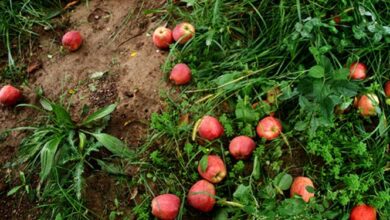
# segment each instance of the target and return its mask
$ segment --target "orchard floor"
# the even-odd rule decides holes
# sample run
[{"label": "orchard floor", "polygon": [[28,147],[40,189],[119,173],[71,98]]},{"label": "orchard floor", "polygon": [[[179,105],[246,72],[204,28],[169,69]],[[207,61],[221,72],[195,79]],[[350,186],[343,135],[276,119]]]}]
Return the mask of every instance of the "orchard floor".
[{"label": "orchard floor", "polygon": [[[140,146],[147,133],[147,122],[151,113],[160,111],[161,105],[159,97],[159,92],[166,87],[160,67],[164,60],[166,53],[157,50],[152,44],[150,34],[159,21],[158,17],[143,14],[144,10],[158,8],[164,1],[114,0],[107,1],[99,0],[93,0],[86,4],[82,3],[54,20],[54,30],[38,30],[40,38],[34,43],[26,46],[26,65],[37,62],[42,64],[41,68],[28,76],[28,83],[21,87],[25,96],[25,103],[37,104],[35,93],[36,88],[42,87],[45,96],[53,100],[58,100],[62,98],[73,103],[70,107],[73,118],[76,122],[84,106],[88,106],[91,112],[96,109],[115,102],[119,103],[117,109],[113,114],[107,132],[125,141],[132,147]],[[0,219],[37,219],[39,213],[38,204],[33,203],[25,196],[20,195],[7,197],[7,192],[18,183],[17,175],[19,171],[7,168],[16,156],[19,143],[25,134],[21,132],[12,132],[7,136],[2,138],[0,144]],[[129,198],[129,193],[117,188],[115,181],[112,177],[92,170],[87,178],[87,207],[98,216],[107,219],[108,211],[114,209],[114,202],[116,197],[121,203],[119,209],[129,209],[132,202]],[[0,111],[0,133],[6,129],[28,125],[37,120],[36,112],[23,108],[12,109],[2,107]],[[60,46],[61,37],[65,32],[74,29],[80,31],[85,40],[81,49],[73,53],[64,52]],[[6,82],[0,82],[2,86]]]}]

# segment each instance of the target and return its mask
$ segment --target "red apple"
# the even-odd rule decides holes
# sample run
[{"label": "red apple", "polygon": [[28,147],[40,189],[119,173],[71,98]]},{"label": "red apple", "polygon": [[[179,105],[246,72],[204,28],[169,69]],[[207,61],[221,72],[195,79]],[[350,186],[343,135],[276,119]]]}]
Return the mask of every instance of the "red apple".
[{"label": "red apple", "polygon": [[225,177],[227,173],[225,164],[224,162],[219,156],[215,155],[211,155],[207,156],[207,166],[205,170],[202,170],[201,163],[199,163],[198,167],[198,171],[199,173],[202,177],[210,182],[215,184],[221,182]]},{"label": "red apple", "polygon": [[376,209],[370,206],[363,204],[362,205],[358,205],[353,208],[350,215],[350,220],[376,220]]},{"label": "red apple", "polygon": [[236,137],[230,142],[229,147],[229,151],[230,153],[234,158],[238,160],[242,159],[246,159],[250,157],[256,146],[256,144],[250,137],[244,136],[239,136],[237,137]]},{"label": "red apple", "polygon": [[266,139],[267,140],[272,140],[278,137],[282,131],[282,126],[279,120],[276,118],[272,116],[268,116],[264,118],[263,118],[258,124],[256,129],[259,136]]},{"label": "red apple", "polygon": [[7,85],[3,87],[2,87],[0,91],[0,103],[6,106],[12,106],[18,103],[22,98],[22,92],[18,89],[14,87],[11,85]]},{"label": "red apple", "polygon": [[156,197],[152,200],[152,214],[157,218],[163,220],[174,220],[178,214],[179,213],[180,205],[180,198],[177,196],[173,194],[163,194]]},{"label": "red apple", "polygon": [[188,83],[191,79],[191,70],[187,65],[183,63],[178,63],[180,64],[175,65],[171,72],[170,76],[170,80],[174,82],[174,84],[179,85],[183,85]]},{"label": "red apple", "polygon": [[305,202],[309,202],[310,198],[314,197],[314,193],[312,193],[308,192],[306,187],[313,187],[314,189],[314,185],[313,183],[309,178],[300,176],[298,177],[296,177],[293,182],[290,189],[290,196],[292,197],[297,194],[298,195],[302,197],[302,198]]},{"label": "red apple", "polygon": [[208,212],[212,210],[215,204],[215,197],[216,191],[214,185],[205,180],[200,180],[194,184],[190,189],[187,198],[189,205],[198,210],[202,212]]},{"label": "red apple", "polygon": [[341,17],[338,15],[337,15],[333,17],[333,21],[337,24],[339,24],[341,21]]},{"label": "red apple", "polygon": [[168,49],[170,45],[171,44],[173,43],[172,32],[171,30],[165,27],[159,27],[154,31],[153,35],[152,40],[153,38],[153,44],[154,42],[155,46],[161,49]]},{"label": "red apple", "polygon": [[350,67],[350,72],[349,77],[352,79],[358,80],[362,80],[366,78],[367,74],[367,69],[366,65],[362,63],[356,62],[357,63],[352,63]]},{"label": "red apple", "polygon": [[376,108],[379,104],[379,99],[375,94],[371,93],[368,94],[364,95],[363,94],[360,98],[357,105],[358,105],[358,109],[361,115],[365,117],[370,116],[374,116],[377,114],[376,109]]},{"label": "red apple", "polygon": [[390,97],[390,80],[386,82],[384,86],[384,90],[386,97]]},{"label": "red apple", "polygon": [[174,40],[178,42],[180,44],[184,44],[190,40],[195,34],[195,30],[194,26],[186,22],[185,22],[178,24],[173,30],[173,36]]},{"label": "red apple", "polygon": [[198,132],[200,136],[201,137],[210,141],[211,141],[220,137],[224,133],[224,129],[220,122],[215,118],[211,116],[205,115],[201,120],[200,124],[198,128]]},{"label": "red apple", "polygon": [[62,46],[71,52],[78,50],[81,46],[83,42],[83,39],[79,31],[68,31],[62,38]]}]

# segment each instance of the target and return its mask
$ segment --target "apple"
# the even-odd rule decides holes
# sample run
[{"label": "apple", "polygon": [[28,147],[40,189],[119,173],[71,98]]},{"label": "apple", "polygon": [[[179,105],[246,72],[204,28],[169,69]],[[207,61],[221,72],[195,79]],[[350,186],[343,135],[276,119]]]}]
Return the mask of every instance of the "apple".
[{"label": "apple", "polygon": [[305,202],[309,202],[310,198],[314,197],[314,193],[311,193],[307,191],[307,187],[313,187],[314,189],[314,185],[313,183],[309,178],[301,176],[297,177],[296,177],[293,182],[290,189],[290,196],[293,197],[294,195],[298,195],[302,197],[302,198]]},{"label": "apple", "polygon": [[230,142],[229,147],[229,151],[232,156],[236,159],[238,160],[242,159],[246,159],[250,157],[256,146],[256,143],[250,137],[246,136],[237,136]]},{"label": "apple", "polygon": [[3,87],[2,87],[0,91],[0,103],[6,106],[12,106],[18,103],[22,98],[22,92],[18,89],[14,87],[11,85],[7,85]]},{"label": "apple", "polygon": [[208,212],[212,210],[215,204],[215,197],[216,191],[214,185],[209,182],[205,180],[200,180],[197,182],[191,187],[187,196],[187,200],[190,206],[202,212]]},{"label": "apple", "polygon": [[178,24],[173,30],[173,39],[179,43],[180,44],[184,44],[190,40],[195,34],[195,30],[194,26],[189,23],[185,22]]},{"label": "apple", "polygon": [[207,166],[205,170],[202,170],[201,163],[199,163],[198,167],[198,171],[201,176],[208,181],[215,184],[220,182],[225,178],[227,173],[225,164],[224,162],[219,156],[215,155],[208,155],[207,158]]},{"label": "apple", "polygon": [[367,74],[367,69],[366,65],[362,63],[356,62],[357,63],[352,63],[350,67],[350,72],[349,77],[352,79],[358,80],[362,80],[366,78]]},{"label": "apple", "polygon": [[78,50],[81,46],[83,42],[83,39],[79,31],[68,31],[62,38],[62,44],[64,48],[71,52]]},{"label": "apple", "polygon": [[158,27],[154,32],[152,37],[154,45],[160,49],[168,49],[171,43],[172,44],[173,42],[172,31],[169,29],[165,27]]},{"label": "apple", "polygon": [[384,90],[386,97],[390,97],[390,80],[386,82],[384,86]]},{"label": "apple", "polygon": [[364,95],[363,94],[360,98],[357,104],[358,105],[358,109],[361,115],[365,117],[371,116],[375,116],[377,114],[376,109],[376,108],[379,104],[379,99],[375,94],[371,93],[368,94]]},{"label": "apple", "polygon": [[178,214],[179,213],[180,205],[180,198],[177,196],[173,194],[163,194],[158,196],[153,199],[151,204],[152,208],[152,214],[157,218],[163,220],[174,220]]},{"label": "apple", "polygon": [[200,136],[201,137],[210,141],[211,141],[218,138],[223,135],[224,131],[224,129],[220,122],[214,117],[206,115],[202,118],[198,128],[198,132]]},{"label": "apple", "polygon": [[180,64],[175,65],[172,70],[169,79],[175,83],[173,84],[179,85],[183,85],[188,83],[191,79],[191,70],[187,65],[183,63],[178,63]]},{"label": "apple", "polygon": [[268,116],[264,118],[258,123],[256,130],[259,137],[264,138],[267,140],[272,140],[278,137],[282,131],[282,126],[279,120],[276,118],[272,116]]},{"label": "apple", "polygon": [[362,205],[358,205],[353,208],[350,215],[350,220],[376,220],[376,209],[373,207],[363,204]]},{"label": "apple", "polygon": [[275,87],[273,88],[267,92],[267,98],[266,100],[270,105],[275,103],[277,101],[277,97],[281,94],[280,88],[279,87]]}]

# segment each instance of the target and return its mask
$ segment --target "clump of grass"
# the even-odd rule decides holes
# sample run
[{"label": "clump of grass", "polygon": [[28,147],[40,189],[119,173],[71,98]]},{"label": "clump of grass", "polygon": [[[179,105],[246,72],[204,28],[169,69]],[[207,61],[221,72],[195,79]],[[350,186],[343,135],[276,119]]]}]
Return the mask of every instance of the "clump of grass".
[{"label": "clump of grass", "polygon": [[[32,181],[37,169],[39,173],[38,183],[22,181],[24,187],[18,186],[11,190],[9,196],[24,188],[29,189],[28,194],[33,194],[42,203],[43,215],[49,218],[83,218],[87,219],[90,215],[87,208],[84,205],[85,198],[83,196],[85,186],[84,175],[84,171],[88,168],[94,168],[91,164],[93,158],[92,153],[104,148],[111,152],[115,156],[131,161],[134,155],[122,141],[108,134],[102,132],[107,125],[111,114],[116,108],[115,104],[110,105],[99,110],[87,116],[81,121],[77,122],[73,121],[69,112],[64,106],[42,98],[40,100],[41,107],[28,104],[21,104],[17,107],[29,107],[41,112],[41,119],[39,124],[13,129],[16,130],[27,130],[31,132],[27,137],[22,140],[17,160],[14,165],[25,165],[25,172],[28,174],[27,179]],[[38,184],[35,188],[30,184]]]}]

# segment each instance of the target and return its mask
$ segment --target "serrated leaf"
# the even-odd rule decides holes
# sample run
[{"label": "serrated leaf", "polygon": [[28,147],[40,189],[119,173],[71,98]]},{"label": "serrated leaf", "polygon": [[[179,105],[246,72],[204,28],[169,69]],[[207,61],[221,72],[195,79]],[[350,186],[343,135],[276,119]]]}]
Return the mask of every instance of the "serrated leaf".
[{"label": "serrated leaf", "polygon": [[318,65],[314,66],[309,70],[309,71],[308,75],[314,78],[323,78],[325,74],[325,70],[322,66]]},{"label": "serrated leaf", "polygon": [[75,186],[76,194],[77,199],[80,200],[81,198],[81,193],[83,188],[83,184],[84,180],[83,180],[84,166],[83,162],[78,162],[75,167],[74,170],[74,182]]},{"label": "serrated leaf", "polygon": [[98,141],[100,143],[108,150],[112,153],[116,155],[121,157],[130,158],[134,157],[134,152],[133,152],[130,150],[128,148],[122,141],[115,137],[104,133],[92,133],[91,135],[95,137]]},{"label": "serrated leaf", "polygon": [[202,172],[205,172],[208,166],[208,155],[204,155],[201,159],[199,163],[200,163],[200,167]]},{"label": "serrated leaf", "polygon": [[251,197],[250,186],[245,186],[247,185],[240,184],[237,188],[235,192],[233,193],[233,197],[239,200],[240,201],[245,202],[246,204],[250,203],[253,199]]},{"label": "serrated leaf", "polygon": [[100,119],[105,117],[110,114],[115,110],[116,106],[116,104],[112,104],[110,105],[105,107],[88,116],[82,123],[82,125],[86,125],[96,121]]}]

